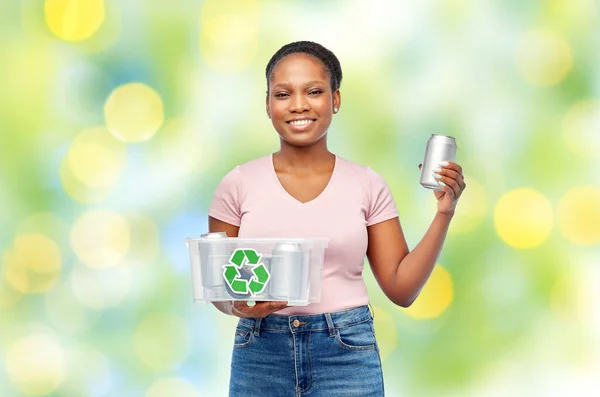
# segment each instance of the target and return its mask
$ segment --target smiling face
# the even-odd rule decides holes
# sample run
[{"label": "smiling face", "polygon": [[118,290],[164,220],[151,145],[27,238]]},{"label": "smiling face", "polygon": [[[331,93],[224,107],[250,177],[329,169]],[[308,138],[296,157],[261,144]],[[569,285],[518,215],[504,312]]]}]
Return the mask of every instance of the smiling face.
[{"label": "smiling face", "polygon": [[267,113],[271,119],[273,125],[283,141],[293,146],[305,147],[313,145],[321,140],[326,134],[331,122],[334,107],[339,109],[340,103],[340,95],[339,90],[332,92],[329,73],[318,59],[304,53],[295,53],[285,57],[274,69],[269,82],[269,91],[266,102]]}]

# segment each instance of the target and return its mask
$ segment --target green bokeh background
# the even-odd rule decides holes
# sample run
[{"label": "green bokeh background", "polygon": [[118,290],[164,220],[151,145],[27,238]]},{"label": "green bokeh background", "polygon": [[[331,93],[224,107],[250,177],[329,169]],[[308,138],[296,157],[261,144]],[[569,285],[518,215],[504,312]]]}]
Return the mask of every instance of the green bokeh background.
[{"label": "green bokeh background", "polygon": [[[235,320],[210,307],[193,305],[189,264],[184,238],[207,232],[207,209],[218,182],[233,166],[278,149],[279,141],[264,111],[264,68],[271,55],[287,41],[314,40],[336,52],[344,72],[341,109],[327,135],[330,149],[344,158],[371,166],[386,179],[395,197],[409,247],[417,245],[436,213],[433,195],[418,184],[418,170],[429,134],[448,134],[458,139],[457,161],[464,167],[467,186],[438,263],[451,275],[452,302],[438,315],[421,320],[386,300],[366,265],[365,272],[382,353],[387,396],[540,396],[587,395],[600,388],[600,294],[600,215],[598,157],[600,142],[600,4],[595,0],[506,2],[457,0],[397,1],[105,1],[104,21],[89,39],[73,42],[57,36],[49,29],[44,0],[4,0],[0,5],[0,244],[3,271],[0,280],[0,396],[226,396]],[[128,83],[144,83],[161,97],[165,120],[150,140],[122,143],[106,129],[105,103],[114,90]],[[70,194],[61,170],[77,135],[98,127],[126,159],[114,183],[97,191],[78,183],[83,196]],[[98,215],[80,244],[110,251],[124,241],[102,240],[106,219],[124,219],[127,232],[114,235],[129,241],[119,260],[111,266],[90,266],[77,249],[78,220],[91,212]],[[532,215],[511,228],[513,237],[525,228],[525,241],[541,233],[540,243],[521,249],[497,230],[516,213]],[[502,208],[498,203],[517,189],[535,190],[545,199]],[[52,251],[30,242],[50,241],[59,253],[59,268],[44,268]],[[78,20],[89,1],[64,0]],[[582,185],[590,188],[576,204],[564,198]],[[74,166],[95,168],[93,157]],[[551,224],[547,233],[541,232],[543,222]],[[535,212],[546,203],[550,211]],[[431,285],[449,291],[449,285]]]}]

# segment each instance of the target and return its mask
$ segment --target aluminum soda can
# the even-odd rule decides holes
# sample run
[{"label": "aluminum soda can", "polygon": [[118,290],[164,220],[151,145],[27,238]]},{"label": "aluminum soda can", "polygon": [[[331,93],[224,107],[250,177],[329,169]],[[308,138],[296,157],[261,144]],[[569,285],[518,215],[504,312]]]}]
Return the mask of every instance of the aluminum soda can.
[{"label": "aluminum soda can", "polygon": [[298,300],[302,298],[307,291],[303,291],[307,283],[308,267],[304,262],[304,253],[300,244],[287,242],[289,243],[277,243],[274,247],[272,251],[270,267],[271,277],[269,284],[269,292],[272,298],[276,299],[293,300]]},{"label": "aluminum soda can", "polygon": [[[227,264],[232,251],[228,244],[220,243],[212,244],[208,242],[200,243],[200,263],[203,287],[211,288],[224,286],[225,282],[223,274],[223,265]],[[214,232],[201,235],[201,239],[212,240],[217,240],[226,239],[227,237],[226,232]]]},{"label": "aluminum soda can", "polygon": [[424,160],[421,169],[420,184],[427,189],[442,190],[442,188],[434,177],[433,174],[435,168],[437,168],[442,161],[447,161],[454,162],[457,148],[456,142],[454,137],[442,135],[432,134],[427,142]]}]

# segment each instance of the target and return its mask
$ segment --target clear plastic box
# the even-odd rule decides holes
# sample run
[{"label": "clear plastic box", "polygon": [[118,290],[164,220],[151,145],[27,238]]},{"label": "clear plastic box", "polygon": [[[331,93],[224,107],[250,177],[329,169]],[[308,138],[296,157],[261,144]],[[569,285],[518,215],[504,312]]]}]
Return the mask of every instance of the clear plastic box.
[{"label": "clear plastic box", "polygon": [[189,250],[192,276],[194,302],[200,303],[237,300],[246,301],[287,301],[289,306],[304,306],[314,302],[319,302],[321,297],[321,286],[324,252],[328,245],[328,238],[231,238],[222,233],[210,233],[198,238],[189,238],[185,240]]}]

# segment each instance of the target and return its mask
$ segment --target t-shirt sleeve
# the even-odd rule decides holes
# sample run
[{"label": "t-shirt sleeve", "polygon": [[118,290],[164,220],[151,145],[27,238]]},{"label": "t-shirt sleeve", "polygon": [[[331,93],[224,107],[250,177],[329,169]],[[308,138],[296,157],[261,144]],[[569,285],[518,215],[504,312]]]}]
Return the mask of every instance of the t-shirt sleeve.
[{"label": "t-shirt sleeve", "polygon": [[398,213],[394,198],[385,180],[377,173],[369,167],[367,167],[367,174],[369,190],[369,203],[367,217],[367,227],[398,216]]},{"label": "t-shirt sleeve", "polygon": [[240,226],[241,222],[241,204],[240,200],[241,192],[241,179],[239,166],[236,166],[222,179],[213,196],[209,209],[208,214],[212,217],[235,226]]}]

